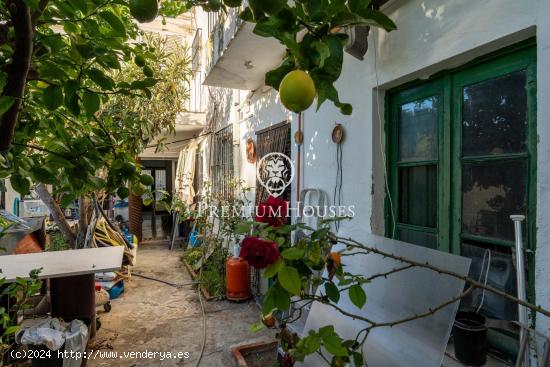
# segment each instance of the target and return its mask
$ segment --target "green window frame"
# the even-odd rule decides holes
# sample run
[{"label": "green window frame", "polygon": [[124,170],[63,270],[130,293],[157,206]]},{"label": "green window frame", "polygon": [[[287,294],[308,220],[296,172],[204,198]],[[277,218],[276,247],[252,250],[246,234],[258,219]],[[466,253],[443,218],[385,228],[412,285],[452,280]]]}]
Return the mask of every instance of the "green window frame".
[{"label": "green window frame", "polygon": [[[524,227],[525,242],[530,254],[529,258],[530,270],[533,272],[536,228],[536,51],[534,39],[523,43],[475,60],[459,68],[438,73],[427,81],[416,81],[389,91],[386,95],[386,136],[388,181],[391,201],[386,197],[385,209],[386,237],[399,238],[398,231],[403,230],[424,235],[436,236],[436,245],[432,247],[442,251],[460,254],[462,240],[481,241],[490,245],[510,247],[514,245],[512,240],[479,236],[463,233],[462,213],[463,165],[471,163],[480,164],[491,162],[525,161],[525,211],[526,219]],[[503,77],[522,70],[526,80],[526,151],[494,154],[465,155],[462,151],[464,87],[470,86]],[[402,159],[399,150],[399,114],[403,105],[437,95],[437,156],[431,159]],[[407,167],[436,166],[437,188],[432,194],[436,196],[436,208],[432,209],[436,216],[436,225],[431,227],[400,222],[401,201],[406,194],[400,193],[400,172],[404,172]],[[398,221],[393,224],[392,211]]]}]

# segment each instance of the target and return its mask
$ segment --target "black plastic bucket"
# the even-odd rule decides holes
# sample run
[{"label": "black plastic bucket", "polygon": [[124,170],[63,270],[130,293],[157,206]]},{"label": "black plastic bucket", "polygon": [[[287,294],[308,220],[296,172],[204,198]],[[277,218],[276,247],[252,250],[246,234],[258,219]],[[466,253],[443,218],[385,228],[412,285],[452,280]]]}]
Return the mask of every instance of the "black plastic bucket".
[{"label": "black plastic bucket", "polygon": [[487,328],[485,324],[485,319],[483,316],[473,312],[459,312],[454,324],[454,337],[455,355],[458,360],[463,363],[470,366],[481,366],[485,364],[487,359]]}]

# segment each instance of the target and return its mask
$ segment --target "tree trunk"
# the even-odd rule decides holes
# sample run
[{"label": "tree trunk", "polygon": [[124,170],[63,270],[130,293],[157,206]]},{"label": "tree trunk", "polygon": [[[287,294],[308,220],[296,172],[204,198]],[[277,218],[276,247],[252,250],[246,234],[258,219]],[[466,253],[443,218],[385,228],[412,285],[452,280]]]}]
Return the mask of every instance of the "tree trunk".
[{"label": "tree trunk", "polygon": [[4,95],[14,97],[15,101],[9,110],[0,119],[0,147],[0,152],[9,150],[12,142],[25,90],[25,86],[29,69],[33,50],[33,39],[34,33],[33,29],[31,12],[29,7],[24,0],[4,0],[9,10],[15,34],[15,46],[11,64],[7,65],[6,69],[7,73],[7,80],[5,88],[3,92]]},{"label": "tree trunk", "polygon": [[[141,244],[143,234],[143,229],[142,225],[143,223],[142,202],[142,197],[132,194],[132,190],[131,183],[129,187],[130,193],[128,200],[129,208],[129,232],[136,236]],[[140,162],[140,158],[136,156],[136,162]]]},{"label": "tree trunk", "polygon": [[79,200],[79,217],[80,217],[78,225],[78,233],[76,239],[76,248],[82,248],[86,247],[86,237],[89,223],[88,218],[88,214],[89,202],[85,196],[81,196]]},{"label": "tree trunk", "polygon": [[55,201],[48,190],[44,184],[38,183],[35,187],[36,192],[48,208],[61,233],[69,244],[71,248],[75,248],[76,244],[76,236],[72,231],[59,204]]},{"label": "tree trunk", "polygon": [[141,242],[143,234],[142,229],[143,216],[142,213],[142,201],[141,197],[130,193],[129,200],[129,232],[133,234],[137,237],[139,242]]}]

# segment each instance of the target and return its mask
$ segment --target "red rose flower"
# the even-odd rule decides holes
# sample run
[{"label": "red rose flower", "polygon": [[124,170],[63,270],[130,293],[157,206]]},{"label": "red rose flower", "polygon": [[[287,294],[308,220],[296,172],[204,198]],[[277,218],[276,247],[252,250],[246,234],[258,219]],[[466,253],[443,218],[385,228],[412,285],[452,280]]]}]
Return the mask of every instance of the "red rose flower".
[{"label": "red rose flower", "polygon": [[282,362],[282,366],[285,367],[292,367],[295,365],[295,361],[291,354],[287,352],[286,352],[283,357]]},{"label": "red rose flower", "polygon": [[257,210],[256,217],[256,221],[262,223],[267,223],[272,226],[279,227],[283,225],[286,221],[288,210],[288,201],[281,198],[276,198],[270,195],[267,200],[259,204]]},{"label": "red rose flower", "polygon": [[262,269],[266,268],[277,261],[281,257],[277,246],[275,242],[265,240],[255,237],[246,237],[241,244],[240,256],[248,262],[252,266],[257,269]]}]

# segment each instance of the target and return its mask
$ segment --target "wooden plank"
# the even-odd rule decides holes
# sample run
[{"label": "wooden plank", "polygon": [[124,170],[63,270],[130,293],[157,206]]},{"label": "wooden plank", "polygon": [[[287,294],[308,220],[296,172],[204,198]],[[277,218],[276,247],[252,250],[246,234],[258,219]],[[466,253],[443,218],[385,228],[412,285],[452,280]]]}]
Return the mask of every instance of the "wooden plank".
[{"label": "wooden plank", "polygon": [[13,282],[18,277],[28,279],[31,270],[42,268],[38,278],[43,279],[88,274],[119,270],[122,263],[124,246],[115,246],[111,247],[95,248],[61,251],[14,255],[0,256],[0,277],[5,277],[7,282]]}]

